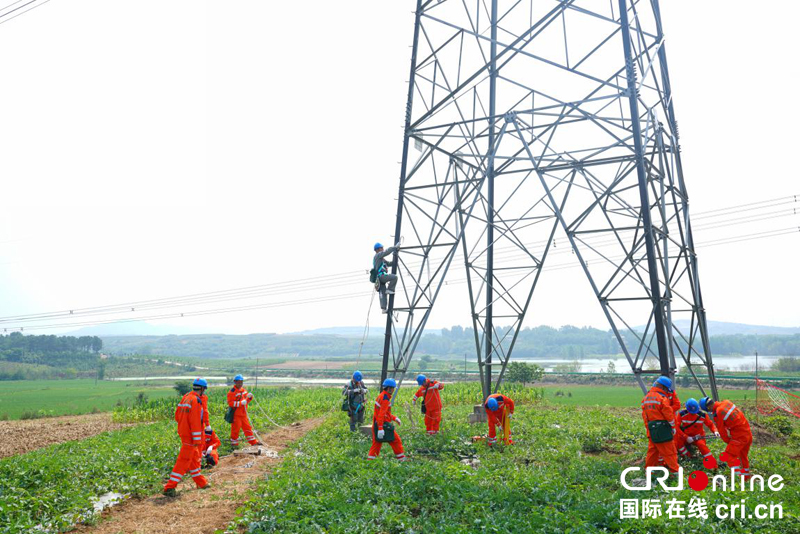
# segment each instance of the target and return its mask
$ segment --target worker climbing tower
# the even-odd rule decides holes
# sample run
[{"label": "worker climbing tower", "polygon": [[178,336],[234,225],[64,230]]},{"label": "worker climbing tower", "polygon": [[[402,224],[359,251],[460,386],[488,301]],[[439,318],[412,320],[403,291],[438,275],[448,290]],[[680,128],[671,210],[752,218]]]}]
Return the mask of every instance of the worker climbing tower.
[{"label": "worker climbing tower", "polygon": [[383,357],[383,373],[402,381],[443,284],[462,284],[469,298],[484,397],[499,387],[527,312],[536,305],[535,290],[547,266],[559,266],[557,255],[565,254],[577,261],[587,280],[642,390],[653,380],[643,375],[674,374],[680,361],[703,393],[717,396],[693,238],[658,0],[635,2],[628,0],[417,0],[395,233],[404,240],[394,271],[402,276],[396,294],[390,298]]}]

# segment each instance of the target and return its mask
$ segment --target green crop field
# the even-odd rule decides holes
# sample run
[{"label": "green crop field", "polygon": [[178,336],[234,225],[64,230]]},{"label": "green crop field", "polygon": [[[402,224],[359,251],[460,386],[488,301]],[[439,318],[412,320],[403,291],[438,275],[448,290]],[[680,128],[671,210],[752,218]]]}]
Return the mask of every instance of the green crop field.
[{"label": "green crop field", "polygon": [[[317,533],[404,532],[583,533],[620,532],[655,533],[713,532],[730,533],[756,532],[795,533],[800,527],[799,462],[788,458],[797,445],[758,447],[750,456],[759,473],[780,473],[787,481],[783,492],[702,492],[712,509],[719,504],[738,504],[743,497],[750,508],[770,502],[782,504],[784,517],[782,521],[674,519],[620,520],[619,499],[637,498],[690,500],[696,493],[690,489],[668,494],[662,491],[636,492],[622,489],[619,478],[623,468],[640,463],[647,444],[637,410],[613,411],[607,408],[562,407],[532,404],[519,407],[512,424],[513,446],[490,448],[483,443],[472,444],[470,437],[486,427],[466,424],[468,405],[447,409],[442,434],[431,439],[418,428],[411,432],[407,421],[398,429],[411,462],[397,462],[386,445],[378,461],[364,461],[369,445],[366,436],[350,434],[340,420],[333,419],[297,444],[298,455],[290,455],[271,477],[263,481],[231,532],[270,533],[284,532]],[[691,470],[701,467],[696,461],[684,465]]]},{"label": "green crop field", "polygon": [[[410,462],[396,462],[387,444],[378,460],[366,461],[370,438],[347,430],[346,415],[339,411],[340,391],[332,388],[262,388],[249,415],[261,433],[273,428],[266,415],[278,424],[327,414],[326,423],[300,440],[268,477],[259,481],[228,532],[257,534],[277,532],[372,533],[551,532],[589,533],[612,532],[659,533],[709,532],[726,533],[800,533],[800,457],[800,422],[784,417],[761,419],[750,458],[755,474],[781,474],[786,484],[780,492],[695,492],[690,489],[669,493],[659,490],[636,492],[622,488],[619,477],[624,467],[641,466],[647,443],[638,407],[641,394],[631,390],[621,393],[636,402],[631,406],[603,406],[620,388],[566,387],[557,399],[571,402],[570,406],[550,401],[558,388],[538,388],[506,387],[503,391],[519,403],[511,426],[515,445],[491,448],[470,438],[486,432],[486,424],[468,425],[466,419],[480,394],[477,383],[452,384],[443,391],[445,407],[441,435],[426,436],[418,407],[408,416],[413,388],[402,388],[393,410],[403,421],[399,429]],[[109,491],[142,495],[157,493],[175,458],[179,445],[172,416],[177,396],[115,409],[116,421],[153,422],[0,460],[0,523],[8,533],[37,532],[37,524],[57,533],[90,516],[91,498]],[[620,498],[689,500],[697,495],[706,499],[710,508],[744,502],[750,511],[758,504],[781,504],[783,519],[700,519],[619,519]],[[212,390],[208,399],[213,425],[224,436],[225,389]],[[689,472],[702,467],[696,460],[683,464]],[[712,450],[718,455],[723,444],[711,441]],[[225,444],[220,453],[231,452]]]},{"label": "green crop field", "polygon": [[[643,396],[640,388],[636,386],[602,386],[580,385],[545,385],[544,390],[544,398],[549,401],[558,404],[575,406],[580,405],[605,405],[619,407],[626,406],[639,407]],[[719,394],[724,398],[735,401],[748,400],[755,400],[755,390],[729,389],[722,389]],[[685,402],[690,397],[700,398],[700,392],[695,389],[682,390],[678,388],[677,392],[681,401]]]},{"label": "green crop field", "polygon": [[131,403],[140,393],[144,393],[148,399],[175,397],[175,391],[167,386],[154,387],[131,383],[107,381],[97,381],[86,379],[75,380],[40,380],[18,381],[0,381],[0,418],[18,419],[23,414],[41,412],[48,415],[66,415],[88,413],[94,411],[111,411],[118,402]]}]

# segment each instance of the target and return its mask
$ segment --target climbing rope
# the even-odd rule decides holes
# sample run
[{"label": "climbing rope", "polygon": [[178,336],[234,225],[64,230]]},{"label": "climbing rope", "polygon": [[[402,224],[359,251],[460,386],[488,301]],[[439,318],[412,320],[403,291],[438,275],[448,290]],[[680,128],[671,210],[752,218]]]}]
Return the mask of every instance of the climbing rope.
[{"label": "climbing rope", "polygon": [[[277,427],[285,430],[289,430],[289,428],[278,424],[271,419],[262,408],[259,401],[259,403],[255,404],[256,407],[259,411],[261,415],[265,418],[272,424]],[[262,441],[258,435],[257,436],[260,442],[261,441]],[[254,432],[255,434],[255,430],[254,428]]]},{"label": "climbing rope", "polygon": [[371,297],[366,320],[364,332],[360,343],[359,350],[357,358],[356,366],[357,368],[360,361],[360,358],[364,344],[369,332],[370,326],[370,315],[373,302],[375,297],[376,291],[371,291],[372,295]]}]

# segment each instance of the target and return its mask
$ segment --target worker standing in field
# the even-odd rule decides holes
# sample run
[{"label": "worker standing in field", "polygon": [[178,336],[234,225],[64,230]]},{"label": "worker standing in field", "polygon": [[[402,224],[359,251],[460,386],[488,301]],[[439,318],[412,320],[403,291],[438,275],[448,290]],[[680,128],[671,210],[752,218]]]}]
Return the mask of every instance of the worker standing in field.
[{"label": "worker standing in field", "polygon": [[394,266],[394,262],[384,260],[388,256],[399,251],[399,242],[392,247],[385,249],[381,243],[375,243],[374,247],[373,268],[372,273],[374,273],[377,284],[380,297],[380,305],[383,313],[387,313],[388,301],[388,296],[394,294],[398,280],[398,276],[389,272],[389,268]]},{"label": "worker standing in field", "polygon": [[198,488],[203,489],[209,487],[208,483],[201,473],[201,450],[203,443],[204,419],[207,415],[203,398],[207,385],[206,379],[198,378],[193,382],[193,390],[182,397],[181,401],[177,405],[174,418],[178,425],[178,434],[181,440],[181,449],[168,481],[162,490],[165,496],[175,496],[177,485],[186,473],[190,474]]},{"label": "worker standing in field", "polygon": [[440,392],[445,386],[437,381],[428,379],[425,375],[419,374],[416,379],[419,386],[412,403],[416,404],[417,398],[422,397],[421,411],[425,416],[425,422],[426,430],[428,435],[434,435],[438,433],[440,427],[442,407]]},{"label": "worker standing in field", "polygon": [[701,410],[698,400],[691,398],[686,401],[685,409],[679,411],[676,420],[676,426],[675,445],[678,453],[684,457],[691,457],[691,447],[696,446],[702,455],[704,466],[708,469],[717,469],[717,462],[707,445],[704,438],[705,433],[704,427],[708,428],[716,437],[720,437],[717,428],[706,412]]},{"label": "worker standing in field", "polygon": [[243,430],[245,438],[250,445],[258,445],[260,444],[254,435],[252,426],[249,419],[247,411],[247,406],[254,398],[253,394],[243,388],[243,375],[236,375],[234,378],[234,386],[227,394],[227,402],[230,410],[233,410],[231,426],[231,431],[230,440],[233,447],[239,446],[239,431]]},{"label": "worker standing in field", "polygon": [[654,383],[651,389],[645,396],[641,404],[643,421],[647,430],[648,442],[648,448],[645,465],[647,467],[657,467],[662,461],[672,474],[677,474],[679,469],[677,461],[677,453],[673,439],[676,433],[676,423],[670,393],[674,393],[671,378],[662,375]]},{"label": "worker standing in field", "polygon": [[515,410],[514,401],[510,398],[500,394],[492,394],[487,399],[484,404],[487,416],[487,420],[489,428],[488,440],[487,444],[491,446],[497,443],[496,432],[496,427],[501,427],[503,432],[503,436],[502,440],[507,444],[513,444],[510,435],[510,420]]},{"label": "worker standing in field", "polygon": [[753,441],[752,431],[749,423],[743,412],[729,400],[724,400],[717,402],[705,396],[700,402],[700,408],[713,414],[721,439],[728,445],[725,450],[720,456],[720,461],[725,462],[746,478],[750,477],[749,451]]},{"label": "worker standing in field", "polygon": [[400,419],[391,413],[391,405],[392,395],[397,385],[395,380],[391,378],[387,378],[382,385],[382,390],[379,394],[374,404],[373,425],[373,442],[368,454],[368,460],[373,460],[378,457],[383,443],[388,442],[395,454],[396,459],[403,461],[407,459],[405,455],[400,435],[396,433],[394,427],[400,425]]},{"label": "worker standing in field", "polygon": [[363,374],[359,371],[355,371],[350,381],[344,386],[342,394],[345,396],[344,402],[346,405],[350,423],[350,430],[354,432],[357,430],[358,425],[364,422],[365,409],[368,390],[363,381]]},{"label": "worker standing in field", "polygon": [[211,468],[215,466],[219,463],[219,457],[218,450],[221,445],[221,441],[213,430],[211,426],[206,426],[204,433],[205,433],[204,442],[202,449],[203,453],[203,458],[205,461],[207,467]]}]

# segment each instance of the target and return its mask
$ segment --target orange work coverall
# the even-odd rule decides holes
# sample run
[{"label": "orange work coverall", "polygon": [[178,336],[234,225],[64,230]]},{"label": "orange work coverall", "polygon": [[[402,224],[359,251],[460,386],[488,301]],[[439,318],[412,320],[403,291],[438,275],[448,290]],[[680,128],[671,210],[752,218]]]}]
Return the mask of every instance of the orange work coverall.
[{"label": "orange work coverall", "polygon": [[219,457],[218,450],[221,445],[221,441],[218,437],[215,432],[212,431],[211,434],[206,433],[205,435],[204,444],[202,448],[203,456],[210,455],[213,460],[213,465],[219,464]]},{"label": "orange work coverall", "polygon": [[[373,418],[373,442],[368,454],[368,460],[376,459],[379,455],[383,443],[376,440],[376,434],[377,430],[383,430],[384,423],[396,421],[398,418],[391,413],[391,396],[386,391],[382,391],[375,400]],[[395,439],[389,443],[398,460],[405,460],[405,456],[403,446],[399,435],[395,429]]]},{"label": "orange work coverall", "polygon": [[741,467],[741,474],[750,477],[749,461],[748,457],[753,438],[749,423],[744,414],[735,404],[728,400],[723,400],[713,405],[714,418],[722,439],[728,445],[719,460],[726,462],[732,467]]},{"label": "orange work coverall", "polygon": [[717,428],[706,412],[701,411],[696,414],[692,414],[685,409],[679,411],[676,420],[676,425],[677,431],[675,437],[675,445],[678,453],[688,457],[690,454],[688,447],[695,445],[699,450],[702,455],[704,462],[712,462],[715,466],[716,462],[704,439],[695,440],[690,444],[686,443],[688,437],[696,438],[705,435],[704,426],[708,427],[711,432],[717,432]]},{"label": "orange work coverall", "polygon": [[416,392],[415,397],[424,397],[425,409],[425,424],[428,435],[436,435],[439,431],[441,418],[442,404],[440,396],[440,391],[445,386],[438,381],[426,379],[425,383]]},{"label": "orange work coverall", "polygon": [[[504,427],[507,416],[514,413],[515,407],[514,402],[512,399],[501,394],[493,394],[488,397],[484,406],[487,416],[489,430],[488,439],[488,444],[493,445],[497,442],[496,435],[496,426]],[[494,411],[489,410],[486,404],[490,398],[495,398],[498,404],[498,410]],[[509,434],[509,443],[513,443],[510,438],[510,431]]]},{"label": "orange work coverall", "polygon": [[169,479],[164,487],[165,491],[176,487],[184,475],[188,472],[198,487],[202,488],[208,484],[205,478],[201,474],[201,451],[204,429],[203,420],[208,416],[202,397],[195,391],[185,394],[176,408],[175,419],[178,425],[178,434],[181,440],[181,448]]},{"label": "orange work coverall", "polygon": [[[643,420],[646,430],[650,421],[667,421],[671,427],[675,430],[675,416],[670,395],[659,386],[653,386],[645,396],[641,404]],[[648,428],[648,448],[645,467],[656,467],[662,460],[671,472],[678,472],[677,453],[674,440],[658,443],[653,443]]]},{"label": "orange work coverall", "polygon": [[238,446],[239,442],[239,432],[241,428],[244,432],[245,438],[250,445],[256,445],[258,442],[255,436],[247,414],[248,397],[249,393],[242,387],[238,389],[235,385],[227,394],[227,402],[230,407],[235,409],[234,418],[231,428],[230,440],[232,446]]}]

